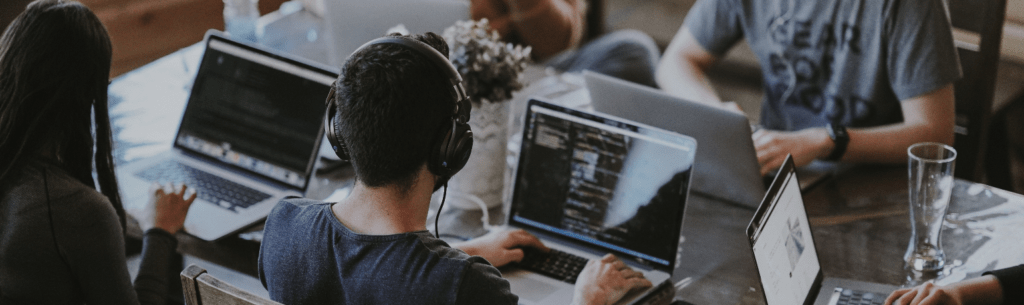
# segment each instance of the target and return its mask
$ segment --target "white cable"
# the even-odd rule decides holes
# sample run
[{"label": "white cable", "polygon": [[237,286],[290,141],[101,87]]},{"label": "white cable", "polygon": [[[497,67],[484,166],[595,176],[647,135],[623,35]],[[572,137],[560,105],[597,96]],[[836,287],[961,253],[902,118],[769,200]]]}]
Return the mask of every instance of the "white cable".
[{"label": "white cable", "polygon": [[493,227],[489,222],[489,213],[487,205],[484,201],[477,196],[472,194],[465,193],[459,192],[452,192],[453,197],[459,197],[474,203],[481,208],[482,213],[481,222],[482,220],[484,230],[490,232]]}]

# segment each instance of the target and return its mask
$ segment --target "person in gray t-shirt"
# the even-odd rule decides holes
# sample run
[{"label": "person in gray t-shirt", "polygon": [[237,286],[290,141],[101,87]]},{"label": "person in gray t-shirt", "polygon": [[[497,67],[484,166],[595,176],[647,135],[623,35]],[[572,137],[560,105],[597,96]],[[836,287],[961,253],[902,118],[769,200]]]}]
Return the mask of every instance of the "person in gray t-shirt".
[{"label": "person in gray t-shirt", "polygon": [[753,135],[762,174],[777,168],[790,152],[799,166],[817,159],[888,163],[905,162],[907,148],[910,144],[929,141],[951,144],[953,140],[954,116],[953,82],[962,77],[946,8],[941,0],[898,1],[790,0],[700,0],[693,7],[659,63],[657,82],[665,91],[692,100],[738,110],[734,103],[722,104],[706,79],[705,72],[742,38],[746,38],[761,65],[765,86],[760,123],[764,128]]}]

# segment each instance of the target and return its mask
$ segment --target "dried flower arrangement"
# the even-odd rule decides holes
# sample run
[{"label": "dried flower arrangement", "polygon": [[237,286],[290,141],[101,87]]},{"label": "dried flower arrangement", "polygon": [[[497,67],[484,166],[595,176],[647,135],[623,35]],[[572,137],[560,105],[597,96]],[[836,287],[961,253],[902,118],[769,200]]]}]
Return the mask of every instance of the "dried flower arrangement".
[{"label": "dried flower arrangement", "polygon": [[450,53],[449,58],[462,76],[467,94],[474,103],[479,103],[483,101],[500,102],[511,99],[512,93],[523,88],[524,84],[522,73],[530,59],[531,47],[524,47],[501,41],[497,31],[492,31],[486,18],[478,21],[460,21],[445,30],[443,36],[449,45]]}]

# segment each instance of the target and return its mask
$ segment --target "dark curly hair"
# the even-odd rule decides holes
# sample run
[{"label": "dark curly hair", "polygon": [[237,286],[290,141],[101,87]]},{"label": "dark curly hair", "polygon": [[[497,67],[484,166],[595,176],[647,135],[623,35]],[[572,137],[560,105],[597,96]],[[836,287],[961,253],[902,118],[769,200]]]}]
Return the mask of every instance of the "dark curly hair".
[{"label": "dark curly hair", "polygon": [[0,181],[5,181],[17,175],[28,159],[43,156],[53,157],[68,174],[90,187],[96,186],[93,176],[94,161],[100,192],[110,200],[124,227],[125,216],[118,190],[113,161],[111,129],[108,113],[107,92],[111,61],[112,47],[107,31],[98,18],[85,6],[77,2],[61,0],[39,0],[31,3],[8,27],[0,38]]},{"label": "dark curly hair", "polygon": [[[351,55],[343,67],[335,88],[338,108],[335,119],[339,124],[339,132],[348,150],[357,178],[364,184],[371,187],[398,186],[407,191],[412,186],[417,172],[426,164],[433,144],[442,124],[448,125],[455,99],[455,94],[445,73],[427,58],[409,47],[392,44],[382,44],[368,47]],[[447,57],[449,49],[441,36],[429,32],[422,35],[414,35],[406,37],[426,43]]]}]

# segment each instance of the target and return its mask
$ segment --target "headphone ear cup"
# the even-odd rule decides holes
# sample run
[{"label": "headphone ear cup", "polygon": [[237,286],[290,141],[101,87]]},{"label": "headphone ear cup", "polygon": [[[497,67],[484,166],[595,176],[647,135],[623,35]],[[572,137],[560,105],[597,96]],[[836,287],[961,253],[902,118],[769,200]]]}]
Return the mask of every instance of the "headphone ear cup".
[{"label": "headphone ear cup", "polygon": [[448,143],[448,148],[447,159],[449,166],[450,175],[453,175],[465,167],[471,155],[472,149],[474,142],[472,130],[468,124],[462,123],[455,123],[455,129],[454,136],[451,142]]},{"label": "headphone ear cup", "polygon": [[336,139],[337,144],[334,144],[335,152],[341,161],[347,162],[351,162],[351,159],[344,142],[342,137],[340,135],[340,124],[338,119],[333,115],[331,121],[333,123],[331,128],[334,130],[333,133]]},{"label": "headphone ear cup", "polygon": [[340,128],[337,117],[337,106],[333,101],[334,93],[334,89],[332,88],[328,98],[326,115],[324,125],[326,136],[328,140],[339,159],[346,162],[350,162],[349,155],[339,132]]},{"label": "headphone ear cup", "polygon": [[435,142],[428,164],[428,169],[436,175],[448,178],[453,176],[467,164],[472,151],[473,141],[473,135],[469,125],[452,120],[452,128],[443,127],[439,130],[438,141]]}]

